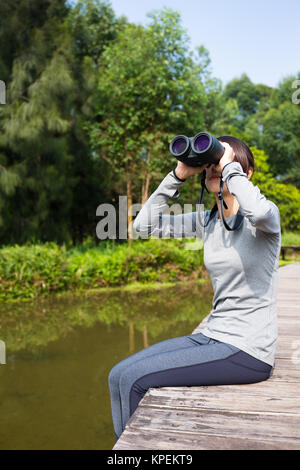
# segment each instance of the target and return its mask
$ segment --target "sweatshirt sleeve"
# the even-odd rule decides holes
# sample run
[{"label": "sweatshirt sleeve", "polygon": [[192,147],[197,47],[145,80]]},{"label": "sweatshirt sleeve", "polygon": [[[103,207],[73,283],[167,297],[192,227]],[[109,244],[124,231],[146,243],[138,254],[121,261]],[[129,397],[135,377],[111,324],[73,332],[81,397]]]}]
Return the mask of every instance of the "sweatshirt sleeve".
[{"label": "sweatshirt sleeve", "polygon": [[251,224],[255,227],[265,232],[276,233],[281,231],[280,224],[280,215],[279,210],[275,203],[267,199],[259,190],[258,186],[254,186],[252,182],[248,180],[247,176],[244,172],[240,163],[234,161],[225,165],[222,172],[222,179],[224,183],[226,182],[229,192],[235,196],[239,204],[239,209],[242,215],[248,218]]},{"label": "sweatshirt sleeve", "polygon": [[174,238],[197,237],[202,238],[202,229],[197,212],[192,212],[175,215],[168,213],[163,213],[170,209],[168,203],[170,198],[177,199],[180,194],[179,189],[184,181],[177,178],[172,170],[167,174],[158,187],[145,203],[134,220],[133,227],[136,232],[139,232],[142,238],[147,238],[151,236],[163,238],[167,238],[174,237]]}]

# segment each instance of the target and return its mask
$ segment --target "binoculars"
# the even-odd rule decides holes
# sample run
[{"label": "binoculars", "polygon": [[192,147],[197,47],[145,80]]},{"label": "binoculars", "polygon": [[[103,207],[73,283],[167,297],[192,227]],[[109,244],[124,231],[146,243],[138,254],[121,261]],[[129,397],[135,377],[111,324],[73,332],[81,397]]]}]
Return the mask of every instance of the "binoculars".
[{"label": "binoculars", "polygon": [[201,166],[206,163],[211,164],[218,164],[223,155],[225,150],[221,143],[217,138],[206,132],[200,132],[193,137],[188,137],[184,135],[178,135],[172,139],[169,147],[170,153],[183,163],[194,167]]},{"label": "binoculars", "polygon": [[[193,137],[188,137],[184,135],[178,135],[173,138],[169,146],[170,153],[183,163],[193,167],[201,166],[207,162],[209,167],[212,164],[218,165],[218,164],[224,153],[225,149],[217,138],[206,132],[200,132]],[[228,210],[228,206],[223,198],[223,181],[221,177],[220,182],[220,189],[218,193],[218,196],[220,203],[222,219],[225,227],[228,231],[238,230],[241,226],[244,218],[239,209],[235,217],[234,224],[233,226],[229,226],[225,218],[223,210],[223,206]],[[202,204],[205,186],[206,171],[204,170],[201,177],[201,183],[202,189],[199,204]],[[204,225],[205,228],[218,210],[217,203],[210,212],[208,220]]]}]

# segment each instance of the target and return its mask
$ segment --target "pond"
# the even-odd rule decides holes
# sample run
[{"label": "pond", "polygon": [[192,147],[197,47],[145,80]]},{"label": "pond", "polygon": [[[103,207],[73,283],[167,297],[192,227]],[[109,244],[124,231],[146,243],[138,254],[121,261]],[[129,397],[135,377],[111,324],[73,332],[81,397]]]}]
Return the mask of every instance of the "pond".
[{"label": "pond", "polygon": [[112,422],[107,377],[113,365],[144,347],[168,338],[190,334],[211,309],[212,289],[210,282],[196,282],[184,282],[164,289],[147,289],[134,292],[121,289],[90,294],[55,296],[31,302],[0,305],[0,338],[6,342],[6,365],[0,365],[0,401],[1,405],[0,424],[0,449],[111,449],[115,443]]}]

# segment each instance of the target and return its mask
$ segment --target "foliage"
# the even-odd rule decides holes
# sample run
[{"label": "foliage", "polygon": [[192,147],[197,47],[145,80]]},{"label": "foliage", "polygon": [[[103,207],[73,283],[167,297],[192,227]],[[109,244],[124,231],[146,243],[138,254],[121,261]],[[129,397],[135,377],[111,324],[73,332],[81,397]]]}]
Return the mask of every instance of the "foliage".
[{"label": "foliage", "polygon": [[[23,19],[24,10],[28,25],[35,24],[23,48],[14,40],[13,62],[4,54],[0,63],[9,77],[7,85],[7,105],[0,108],[0,234],[1,241],[7,243],[23,243],[29,240],[54,240],[60,243],[78,240],[93,229],[95,222],[95,210],[101,198],[113,197],[109,185],[109,170],[102,161],[96,161],[93,157],[86,134],[82,131],[82,122],[91,111],[86,101],[91,95],[92,79],[87,81],[85,77],[90,68],[86,55],[93,45],[92,39],[98,31],[97,44],[101,51],[109,40],[113,39],[119,26],[110,7],[104,1],[87,1],[83,10],[81,1],[74,9],[64,6],[64,1],[45,2],[45,9],[39,9],[34,4],[28,9],[28,2],[24,0],[15,4],[14,19],[9,25],[14,29]],[[99,191],[99,182],[104,171],[108,175]],[[3,20],[1,10],[10,10],[2,2],[0,8],[0,25]],[[86,43],[80,48],[78,34],[85,38]]]},{"label": "foliage", "polygon": [[118,188],[126,188],[128,199],[132,198],[132,191],[138,194],[146,177],[156,184],[170,170],[171,160],[163,157],[166,153],[169,142],[174,133],[183,132],[191,134],[195,128],[202,128],[204,111],[207,102],[201,78],[201,67],[195,65],[189,53],[187,36],[181,26],[179,15],[170,9],[150,14],[151,23],[145,28],[139,25],[129,24],[124,27],[116,40],[110,43],[103,53],[101,66],[97,78],[97,95],[94,119],[86,123],[92,147],[112,165],[117,176]]},{"label": "foliage", "polygon": [[256,169],[251,179],[252,183],[258,186],[264,196],[274,202],[279,208],[281,219],[281,227],[283,231],[288,230],[300,230],[300,190],[290,184],[284,184],[275,178],[271,170],[271,165],[265,152],[254,147],[250,147],[255,159]]},{"label": "foliage", "polygon": [[131,246],[126,244],[113,246],[104,244],[92,248],[89,244],[72,248],[68,250],[65,245],[59,246],[53,242],[48,242],[44,244],[34,244],[7,246],[0,249],[0,300],[28,299],[46,295],[71,289],[90,288],[125,285],[132,282],[171,281],[201,277],[203,265],[203,250],[192,251],[183,249],[186,241],[177,239],[163,240],[151,239],[146,241],[138,240]]},{"label": "foliage", "polygon": [[[179,13],[167,8],[149,13],[147,26],[129,23],[126,17],[116,17],[110,2],[105,0],[81,0],[73,2],[43,0],[42,8],[37,0],[12,0],[0,3],[0,79],[6,81],[7,105],[0,107],[0,244],[53,241],[59,244],[77,245],[89,235],[96,242],[96,209],[102,202],[113,203],[126,191],[130,202],[140,202],[146,199],[177,162],[168,152],[169,140],[178,133],[193,135],[200,130],[206,130],[217,136],[232,135],[240,138],[259,152],[257,160],[261,168],[254,176],[263,193],[279,205],[284,230],[299,230],[300,148],[300,105],[292,102],[293,84],[300,77],[299,73],[285,78],[275,88],[253,83],[245,73],[223,86],[221,81],[212,75],[209,51],[202,44],[192,54],[188,35],[182,26]],[[198,202],[200,191],[199,177],[195,176],[181,188],[181,200]],[[207,194],[205,201],[210,208],[214,199]]]},{"label": "foliage", "polygon": [[289,182],[295,185],[300,189],[300,179],[299,175],[300,163],[300,106],[292,102],[292,95],[295,90],[292,87],[293,82],[300,79],[300,72],[298,76],[285,78],[280,84],[278,88],[273,91],[270,104],[270,108],[264,115],[262,119],[263,128],[262,143],[263,147],[270,156],[276,174],[282,174],[282,182]]},{"label": "foliage", "polygon": [[282,234],[282,245],[299,245],[300,247],[300,232],[293,232],[287,231]]}]

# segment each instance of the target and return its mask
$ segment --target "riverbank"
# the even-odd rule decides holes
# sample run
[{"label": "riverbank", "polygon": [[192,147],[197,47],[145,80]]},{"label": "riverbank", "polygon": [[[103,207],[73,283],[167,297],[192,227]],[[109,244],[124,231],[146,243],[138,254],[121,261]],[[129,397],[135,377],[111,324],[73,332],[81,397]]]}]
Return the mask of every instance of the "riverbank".
[{"label": "riverbank", "polygon": [[122,244],[100,243],[96,247],[89,244],[84,244],[69,248],[50,242],[43,244],[30,244],[23,246],[16,245],[0,248],[0,300],[6,302],[29,300],[53,294],[59,294],[70,292],[74,295],[84,292],[94,292],[98,290],[120,287],[130,289],[160,288],[172,285],[177,282],[201,280],[207,278],[203,260],[203,252],[202,245],[192,239],[151,239],[149,240],[135,240],[130,246],[127,242]]}]

